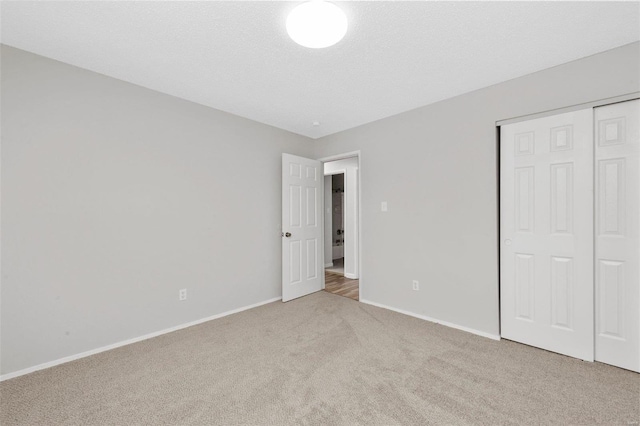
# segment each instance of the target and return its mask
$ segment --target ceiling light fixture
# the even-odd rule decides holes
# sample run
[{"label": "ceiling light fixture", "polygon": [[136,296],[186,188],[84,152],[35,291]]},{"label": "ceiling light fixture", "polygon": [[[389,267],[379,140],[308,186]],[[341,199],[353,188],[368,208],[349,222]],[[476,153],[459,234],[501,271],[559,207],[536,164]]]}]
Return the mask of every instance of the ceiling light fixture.
[{"label": "ceiling light fixture", "polygon": [[295,7],[290,13],[287,19],[286,24],[287,31],[290,37],[297,43],[305,47],[312,48],[324,48],[335,44],[341,40],[346,33],[348,25],[347,18],[343,11],[339,7],[332,3],[321,0],[311,0]]}]

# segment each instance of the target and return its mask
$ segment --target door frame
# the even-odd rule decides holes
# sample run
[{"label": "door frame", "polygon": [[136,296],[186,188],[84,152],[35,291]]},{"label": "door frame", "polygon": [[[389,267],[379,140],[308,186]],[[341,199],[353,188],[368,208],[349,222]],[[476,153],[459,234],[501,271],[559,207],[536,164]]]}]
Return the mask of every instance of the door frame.
[{"label": "door frame", "polygon": [[[324,175],[324,163],[351,158],[357,158],[358,167],[357,172],[357,183],[356,187],[358,192],[357,197],[357,222],[358,220],[357,229],[358,235],[357,239],[358,243],[358,255],[357,264],[359,285],[358,302],[363,299],[363,283],[362,278],[363,274],[362,267],[362,194],[361,186],[362,188],[361,169],[361,150],[354,151],[318,158],[317,160],[321,162],[323,166],[323,177]],[[323,195],[322,200],[322,228],[323,226],[322,235],[323,248],[322,253],[322,265],[326,264],[326,260],[324,257],[324,238],[325,232],[324,228],[326,209]],[[322,288],[325,289],[325,274],[322,274]],[[343,172],[346,180],[346,169]]]}]

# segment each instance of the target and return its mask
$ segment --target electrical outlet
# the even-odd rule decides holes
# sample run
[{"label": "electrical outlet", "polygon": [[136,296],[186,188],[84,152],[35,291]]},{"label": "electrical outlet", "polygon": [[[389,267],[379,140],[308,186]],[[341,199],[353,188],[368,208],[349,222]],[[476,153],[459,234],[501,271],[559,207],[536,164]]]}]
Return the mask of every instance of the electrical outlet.
[{"label": "electrical outlet", "polygon": [[417,280],[413,280],[413,289],[414,291],[418,291],[419,289],[419,282]]},{"label": "electrical outlet", "polygon": [[182,301],[186,300],[187,298],[187,289],[182,289],[180,290],[179,291],[179,300]]},{"label": "electrical outlet", "polygon": [[381,202],[381,211],[383,212],[387,212],[388,210],[388,205],[386,201],[382,201],[384,202]]}]

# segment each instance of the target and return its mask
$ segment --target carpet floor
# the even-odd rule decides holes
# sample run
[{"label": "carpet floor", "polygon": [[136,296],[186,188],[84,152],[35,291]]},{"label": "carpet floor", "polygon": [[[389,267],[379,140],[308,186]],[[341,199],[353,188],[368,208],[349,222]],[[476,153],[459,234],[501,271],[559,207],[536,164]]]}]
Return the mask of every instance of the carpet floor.
[{"label": "carpet floor", "polygon": [[640,419],[640,374],[597,363],[589,363],[508,341],[491,340],[323,292],[285,303],[277,302],[0,383],[0,423],[4,425],[166,425],[360,425],[501,424],[637,424]]}]

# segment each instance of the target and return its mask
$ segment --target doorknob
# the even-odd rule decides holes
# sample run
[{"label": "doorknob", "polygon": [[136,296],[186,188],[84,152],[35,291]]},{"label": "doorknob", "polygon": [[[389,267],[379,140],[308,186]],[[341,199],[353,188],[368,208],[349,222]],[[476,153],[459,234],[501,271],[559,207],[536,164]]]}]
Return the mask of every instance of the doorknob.
[{"label": "doorknob", "polygon": [[506,244],[504,245],[510,246],[512,243],[513,242],[509,239],[505,239],[504,243]]},{"label": "doorknob", "polygon": [[289,232],[287,232],[283,235],[288,238],[291,237],[292,234]]}]

